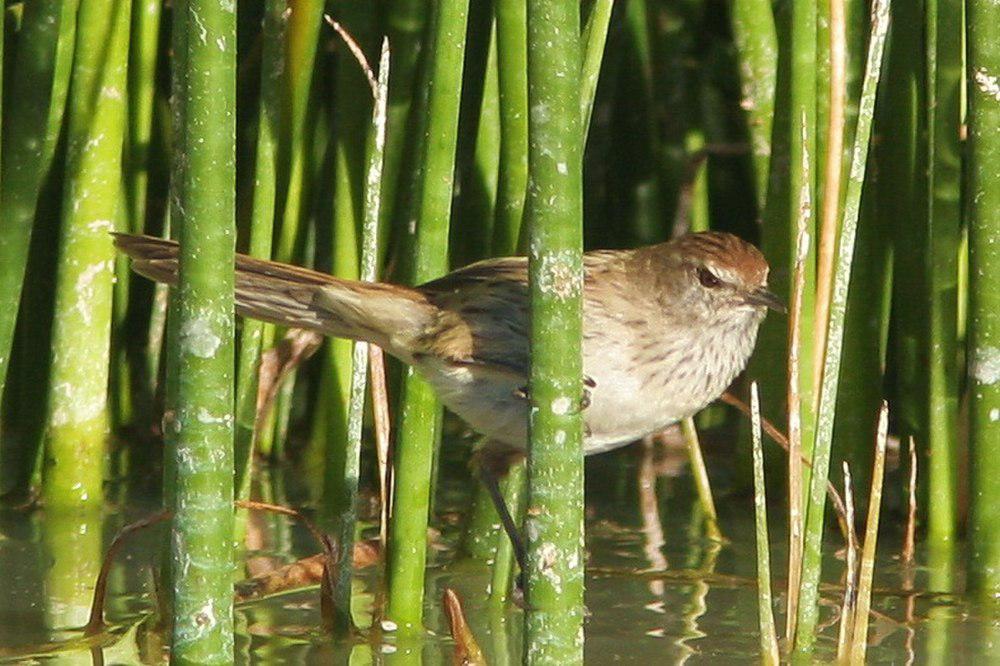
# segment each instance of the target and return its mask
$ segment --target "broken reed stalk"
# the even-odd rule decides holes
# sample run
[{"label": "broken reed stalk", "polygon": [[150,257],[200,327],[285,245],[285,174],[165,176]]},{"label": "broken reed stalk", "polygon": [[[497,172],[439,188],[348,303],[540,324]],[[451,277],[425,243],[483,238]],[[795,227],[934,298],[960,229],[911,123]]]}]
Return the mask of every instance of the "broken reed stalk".
[{"label": "broken reed stalk", "polygon": [[689,462],[699,501],[703,514],[705,533],[707,538],[716,541],[723,541],[723,536],[719,527],[717,513],[712,493],[711,485],[701,448],[698,434],[693,418],[689,417],[680,422],[687,450]]},{"label": "broken reed stalk", "polygon": [[861,556],[858,577],[857,600],[851,629],[850,664],[865,664],[868,627],[880,513],[888,429],[888,404],[883,401],[878,415],[877,437],[865,534],[865,539]]},{"label": "broken reed stalk", "polygon": [[[853,627],[854,612],[856,603],[857,565],[857,558],[856,545],[852,538],[848,544],[846,558],[845,586],[841,611],[837,649],[837,662],[842,662],[846,659],[851,643],[851,634]],[[853,526],[855,519],[854,502],[850,469],[847,462],[843,460],[844,488],[844,494],[848,519]]]},{"label": "broken reed stalk", "polygon": [[780,663],[777,637],[772,603],[770,556],[766,501],[766,495],[759,398],[757,385],[755,381],[750,386],[751,396],[752,445],[753,463],[755,520],[756,534],[758,606],[761,654],[763,663],[776,666]]},{"label": "broken reed stalk", "polygon": [[875,0],[872,9],[871,34],[859,110],[859,116],[852,153],[852,161],[843,210],[827,336],[816,430],[804,539],[802,584],[794,644],[799,657],[805,657],[812,652],[818,615],[819,584],[822,564],[822,547],[829,465],[838,390],[847,296],[850,281],[858,221],[876,99],[889,20],[889,0]]},{"label": "broken reed stalk", "polygon": [[788,420],[788,478],[789,534],[788,577],[786,616],[786,635],[791,641],[795,634],[802,567],[803,543],[803,518],[805,474],[802,449],[801,402],[799,371],[801,360],[800,350],[802,309],[805,280],[805,262],[809,255],[809,239],[804,218],[800,216],[797,221],[796,251],[794,263],[792,295],[789,313],[788,383],[787,388]]}]

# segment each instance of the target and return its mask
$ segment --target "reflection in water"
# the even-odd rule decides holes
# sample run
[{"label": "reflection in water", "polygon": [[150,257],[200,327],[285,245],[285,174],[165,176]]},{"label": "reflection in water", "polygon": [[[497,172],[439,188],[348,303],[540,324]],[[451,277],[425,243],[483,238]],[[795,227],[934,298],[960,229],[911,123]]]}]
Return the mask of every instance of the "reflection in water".
[{"label": "reflection in water", "polygon": [[[643,552],[648,560],[651,571],[662,571],[668,569],[668,561],[663,552],[664,540],[663,528],[660,516],[656,485],[657,475],[654,462],[654,456],[657,439],[651,436],[643,439],[643,453],[639,468],[638,478],[639,502],[644,540]],[[649,580],[649,592],[655,597],[661,597],[664,592],[664,584],[662,580]]]},{"label": "reflection in water", "polygon": [[[642,662],[655,663],[753,663],[758,653],[752,501],[744,497],[719,495],[720,520],[729,539],[724,546],[705,538],[703,521],[689,477],[661,478],[668,466],[661,444],[643,446],[588,461],[589,478],[604,481],[588,487],[586,652],[588,663]],[[376,566],[361,571],[354,581],[354,615],[361,632],[348,641],[333,641],[322,634],[317,589],[313,587],[240,604],[236,612],[238,663],[450,663],[453,647],[440,606],[440,589],[453,586],[463,599],[469,624],[490,664],[520,664],[522,611],[514,606],[492,607],[487,597],[491,571],[485,563],[458,562],[455,546],[461,533],[460,521],[438,520],[441,532],[430,554],[425,636],[406,642],[389,630],[371,629],[371,612],[382,583]],[[59,652],[57,662],[92,661],[78,628],[87,620],[93,587],[106,543],[121,526],[156,512],[134,509],[128,516],[108,511],[100,515],[0,514],[0,660]],[[936,664],[987,663],[996,656],[990,629],[991,615],[954,594],[963,581],[961,550],[917,553],[913,567],[891,567],[885,557],[876,573],[875,615],[871,662]],[[163,527],[136,534],[115,561],[106,614],[111,630],[102,637],[105,663],[157,663],[162,655],[161,633],[151,615],[156,602],[152,582]],[[249,549],[237,559],[260,566],[276,562],[284,564],[316,553],[315,540],[286,518],[258,512],[249,515],[245,536]],[[281,504],[304,494],[295,475],[276,470],[257,479],[256,497]],[[468,508],[468,486],[443,474],[439,506],[452,518]],[[903,535],[889,522],[884,533],[883,552],[897,551]],[[832,660],[836,631],[833,627],[822,637],[819,658]],[[373,509],[363,536],[377,535],[377,515]],[[840,599],[840,585],[823,588],[827,600]],[[784,539],[776,538],[775,562],[785,559]]]}]

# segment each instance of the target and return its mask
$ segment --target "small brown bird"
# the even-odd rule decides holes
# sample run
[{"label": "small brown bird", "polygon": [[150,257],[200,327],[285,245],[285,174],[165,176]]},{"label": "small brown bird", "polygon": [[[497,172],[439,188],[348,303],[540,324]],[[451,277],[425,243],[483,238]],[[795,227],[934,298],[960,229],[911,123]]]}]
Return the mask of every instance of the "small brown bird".
[{"label": "small brown bird", "polygon": [[[781,303],[767,288],[768,264],[757,248],[729,233],[692,233],[665,243],[629,250],[593,251],[585,254],[583,362],[590,403],[584,413],[586,455],[619,447],[696,413],[718,397],[744,368],[754,348],[757,332],[768,308],[784,311]],[[486,450],[524,450],[527,444],[528,316],[527,258],[514,257],[483,260],[417,287],[345,280],[303,268],[239,255],[236,260],[236,310],[241,315],[288,326],[315,330],[326,335],[370,342],[415,368],[432,384],[443,403],[489,439]],[[133,259],[133,270],[151,279],[172,284],[177,281],[177,244],[148,236],[115,235],[115,244]]]},{"label": "small brown bird", "polygon": [[[584,412],[586,454],[610,451],[694,414],[717,398],[747,364],[767,308],[783,311],[782,303],[767,289],[768,263],[755,247],[728,233],[692,233],[665,243],[630,250],[596,251],[584,254],[583,363],[589,402]],[[517,257],[484,260],[414,288],[341,279],[306,269],[241,255],[236,258],[235,310],[242,315],[286,326],[307,328],[327,335],[371,342],[419,371],[432,384],[444,404],[488,438],[477,453],[481,472],[523,566],[523,549],[495,482],[510,456],[526,450],[529,401],[526,394],[529,367],[527,258]],[[178,247],[175,243],[146,236],[116,235],[115,244],[133,259],[133,270],[159,282],[176,283]]]}]

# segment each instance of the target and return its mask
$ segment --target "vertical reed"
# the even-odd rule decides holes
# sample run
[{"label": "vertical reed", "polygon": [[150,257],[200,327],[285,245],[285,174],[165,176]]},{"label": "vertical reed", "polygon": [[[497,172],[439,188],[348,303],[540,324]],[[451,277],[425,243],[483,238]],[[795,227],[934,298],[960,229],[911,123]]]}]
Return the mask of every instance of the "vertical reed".
[{"label": "vertical reed", "polygon": [[[468,0],[443,0],[439,5],[427,56],[423,129],[423,136],[412,205],[414,225],[410,248],[413,283],[421,283],[440,276],[448,270],[448,237],[464,56],[464,39],[468,10]],[[440,407],[430,386],[409,367],[402,383],[394,482],[396,494],[393,504],[388,572],[390,584],[387,616],[402,633],[420,633],[421,627],[430,485]]]},{"label": "vertical reed", "polygon": [[68,118],[68,148],[63,199],[63,215],[52,346],[52,369],[45,441],[44,494],[51,507],[99,506],[103,500],[103,474],[108,430],[107,393],[110,355],[109,351],[115,259],[110,232],[118,225],[121,176],[121,156],[126,123],[125,106],[130,6],[129,0],[117,0],[110,6],[100,0],[84,0],[80,4],[78,53],[74,60]]},{"label": "vertical reed", "polygon": [[952,546],[958,525],[958,415],[959,411],[958,284],[958,264],[962,217],[962,178],[960,126],[962,122],[963,13],[962,3],[955,0],[926,0],[926,101],[928,204],[928,256],[926,264],[929,314],[925,344],[928,353],[926,414],[927,420],[928,482],[932,500],[927,503],[929,540],[939,545]]},{"label": "vertical reed", "polygon": [[[41,187],[50,167],[62,118],[76,38],[76,16],[79,0],[43,0],[26,4],[16,49],[3,125],[4,160],[0,174],[0,226],[4,230],[0,237],[0,397],[4,392],[23,285],[34,218]],[[38,121],[47,117],[48,123]]]},{"label": "vertical reed", "polygon": [[837,259],[835,264],[833,296],[831,302],[826,351],[820,390],[820,398],[805,526],[803,570],[797,630],[794,639],[795,650],[801,654],[808,654],[813,646],[818,615],[818,602],[826,492],[840,367],[846,299],[850,283],[854,246],[876,97],[881,72],[882,58],[888,26],[889,4],[887,0],[877,0],[873,6],[871,34],[858,122],[852,154],[852,161],[840,226]]},{"label": "vertical reed", "polygon": [[752,451],[753,457],[754,495],[756,537],[758,606],[761,655],[763,663],[776,666],[780,662],[776,630],[772,602],[769,539],[767,519],[767,507],[760,414],[759,396],[756,383],[751,383]]},{"label": "vertical reed", "polygon": [[[277,151],[282,119],[281,105],[282,77],[285,65],[285,0],[268,0],[265,6],[261,30],[262,52],[253,184],[249,229],[248,255],[269,259],[272,253],[277,183]],[[249,472],[253,454],[253,441],[257,419],[257,396],[260,358],[266,328],[274,326],[260,321],[247,319],[243,323],[238,355],[235,418],[235,459],[239,496],[243,496],[249,480]]]},{"label": "vertical reed", "polygon": [[1000,172],[1000,137],[995,130],[1000,124],[1000,45],[993,29],[1000,21],[1000,5],[983,0],[972,0],[968,5],[969,137],[968,199],[969,203],[969,342],[968,347],[970,418],[970,444],[972,460],[970,534],[970,585],[982,598],[995,600],[1000,592],[1000,433],[1000,296],[996,276],[1000,274],[1000,189],[996,185]]},{"label": "vertical reed", "polygon": [[175,412],[167,426],[175,430],[174,468],[176,473],[171,546],[174,608],[171,658],[178,663],[230,663],[233,657],[233,421],[233,271],[235,236],[235,163],[236,5],[202,0],[182,0],[174,4],[176,37],[175,64],[182,93],[174,102],[179,106],[174,159],[180,161],[176,216],[180,243],[179,282],[176,293],[177,334],[168,350],[168,371],[176,380]]},{"label": "vertical reed", "polygon": [[580,663],[583,658],[583,476],[581,403],[583,384],[581,345],[582,313],[582,140],[580,111],[580,70],[579,5],[558,0],[527,0],[529,141],[528,158],[530,176],[527,203],[529,242],[529,285],[531,309],[531,352],[529,390],[531,404],[526,533],[527,551],[525,634],[525,663]]}]

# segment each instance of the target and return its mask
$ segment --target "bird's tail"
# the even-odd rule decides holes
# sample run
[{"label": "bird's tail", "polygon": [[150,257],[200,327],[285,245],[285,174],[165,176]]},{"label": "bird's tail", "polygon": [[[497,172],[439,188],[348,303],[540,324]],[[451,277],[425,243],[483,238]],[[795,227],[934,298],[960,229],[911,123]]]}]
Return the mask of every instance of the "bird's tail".
[{"label": "bird's tail", "polygon": [[[414,342],[433,321],[436,309],[420,292],[409,288],[382,283],[372,283],[341,279],[304,268],[237,254],[235,265],[235,306],[240,315],[281,325],[315,330],[327,335],[375,343],[398,356],[408,356]],[[132,259],[132,268],[138,273],[153,280],[173,285],[177,283],[179,246],[175,242],[142,235],[115,234],[114,244]]]}]

